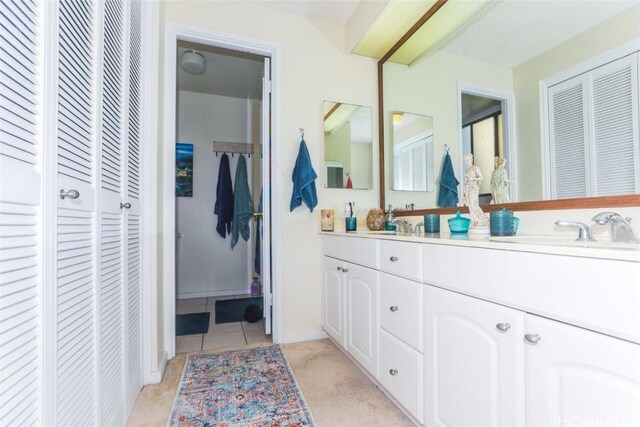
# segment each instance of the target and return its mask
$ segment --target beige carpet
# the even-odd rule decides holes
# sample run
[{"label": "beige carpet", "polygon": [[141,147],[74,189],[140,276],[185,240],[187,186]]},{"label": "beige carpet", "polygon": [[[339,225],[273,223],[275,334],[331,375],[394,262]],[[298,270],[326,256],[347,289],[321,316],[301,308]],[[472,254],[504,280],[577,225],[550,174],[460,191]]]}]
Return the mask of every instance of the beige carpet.
[{"label": "beige carpet", "polygon": [[[410,426],[414,425],[349,359],[328,340],[320,340],[283,345],[284,351],[318,427],[349,426]],[[160,384],[147,386],[142,390],[129,421],[128,426],[166,426],[185,361],[185,355],[178,355],[168,363],[163,380]],[[235,349],[254,347],[256,346],[244,346]]]}]

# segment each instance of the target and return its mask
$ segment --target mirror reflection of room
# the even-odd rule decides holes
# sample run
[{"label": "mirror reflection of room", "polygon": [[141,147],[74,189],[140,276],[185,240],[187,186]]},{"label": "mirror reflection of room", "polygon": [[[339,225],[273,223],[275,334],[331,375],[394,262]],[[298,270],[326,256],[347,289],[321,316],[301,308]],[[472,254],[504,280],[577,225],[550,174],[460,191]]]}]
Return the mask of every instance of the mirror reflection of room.
[{"label": "mirror reflection of room", "polygon": [[400,191],[434,191],[433,142],[433,118],[429,116],[414,114],[398,111],[394,111],[391,115],[392,136],[393,140],[391,156],[393,160],[392,166],[393,190]]},{"label": "mirror reflection of room", "polygon": [[[636,2],[544,2],[544,7],[538,2],[489,2],[478,10],[473,18],[455,25],[446,25],[451,31],[432,43],[417,33],[383,65],[385,116],[397,110],[429,111],[436,124],[437,137],[434,141],[435,175],[439,176],[445,144],[449,145],[456,176],[459,180],[464,171],[463,157],[472,152],[485,178],[482,184],[480,205],[492,203],[491,178],[499,157],[507,177],[508,200],[514,202],[634,194],[640,193],[640,165],[638,72],[640,61],[640,5]],[[503,94],[502,113],[484,121],[466,119],[460,97],[469,87],[486,89],[491,93]],[[420,29],[429,34],[447,18],[446,4]],[[418,208],[436,208],[436,197],[426,193],[412,199]],[[385,188],[385,199],[398,200],[395,184],[388,178]],[[391,170],[394,160],[387,145],[384,150],[386,168]],[[384,132],[386,144],[393,144],[389,130]]]},{"label": "mirror reflection of room", "polygon": [[[461,107],[462,127],[461,131],[462,147],[462,155],[473,154],[474,164],[479,167],[485,177],[489,177],[494,169],[496,157],[504,158],[505,152],[503,134],[502,105],[501,101],[481,96],[465,93],[461,94]],[[490,178],[481,181],[479,198],[480,204],[486,204],[492,202]]]},{"label": "mirror reflection of room", "polygon": [[323,117],[324,139],[325,188],[366,189],[371,189],[373,179],[372,166],[372,130],[371,107],[335,102],[325,101]]}]

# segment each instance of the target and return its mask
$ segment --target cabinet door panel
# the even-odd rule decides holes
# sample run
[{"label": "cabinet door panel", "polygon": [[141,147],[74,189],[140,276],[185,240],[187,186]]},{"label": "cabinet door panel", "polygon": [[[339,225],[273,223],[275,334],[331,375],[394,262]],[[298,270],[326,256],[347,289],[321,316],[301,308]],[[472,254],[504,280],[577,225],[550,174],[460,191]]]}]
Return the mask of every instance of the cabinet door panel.
[{"label": "cabinet door panel", "polygon": [[526,345],[526,368],[527,425],[640,425],[640,345],[532,315],[526,315],[526,334],[538,334],[540,340],[534,345]]},{"label": "cabinet door panel", "polygon": [[342,270],[345,266],[344,262],[328,257],[324,257],[323,265],[322,318],[323,326],[326,332],[339,344],[343,347],[346,347],[345,336],[346,323],[344,317],[344,274]]},{"label": "cabinet door panel", "polygon": [[347,320],[348,324],[347,335],[347,351],[373,375],[376,376],[377,350],[377,330],[378,326],[377,309],[378,273],[374,270],[347,263],[348,272],[346,273],[347,283]]},{"label": "cabinet door panel", "polygon": [[[479,426],[522,425],[524,421],[524,407],[523,403],[524,379],[522,331],[523,315],[518,311],[477,299],[427,286],[425,294],[426,327],[425,332],[425,425],[455,426],[470,425]],[[498,329],[498,324],[507,331],[503,332]]]}]

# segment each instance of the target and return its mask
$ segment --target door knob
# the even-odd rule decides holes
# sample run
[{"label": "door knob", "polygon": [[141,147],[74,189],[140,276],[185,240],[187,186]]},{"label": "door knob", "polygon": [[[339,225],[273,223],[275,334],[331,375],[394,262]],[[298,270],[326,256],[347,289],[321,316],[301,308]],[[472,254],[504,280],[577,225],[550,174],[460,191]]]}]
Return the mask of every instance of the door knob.
[{"label": "door knob", "polygon": [[390,369],[389,372],[392,375],[397,375],[398,373],[398,369]]},{"label": "door knob", "polygon": [[391,256],[390,259],[391,262],[395,262],[399,260],[400,259],[396,256]]},{"label": "door knob", "polygon": [[70,190],[66,191],[62,189],[61,189],[59,193],[59,195],[61,199],[65,199],[67,197],[71,199],[75,199],[79,198],[80,194],[79,191],[75,190]]},{"label": "door knob", "polygon": [[120,203],[120,208],[123,209],[121,208],[130,209],[131,207],[131,203],[127,202],[128,203]]},{"label": "door knob", "polygon": [[510,328],[512,326],[508,323],[498,323],[496,326],[497,330],[502,333],[506,333]]},{"label": "door knob", "polygon": [[397,306],[390,306],[390,311],[394,312],[398,311],[399,307]]},{"label": "door knob", "polygon": [[537,334],[525,334],[524,339],[526,343],[532,345],[536,345],[541,339],[541,337]]}]

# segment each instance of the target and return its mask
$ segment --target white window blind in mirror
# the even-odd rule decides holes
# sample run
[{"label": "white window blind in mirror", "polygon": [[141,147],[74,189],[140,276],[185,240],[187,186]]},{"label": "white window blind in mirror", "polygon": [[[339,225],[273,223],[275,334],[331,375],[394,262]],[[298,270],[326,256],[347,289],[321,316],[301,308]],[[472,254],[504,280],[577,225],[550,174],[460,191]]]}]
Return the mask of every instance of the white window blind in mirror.
[{"label": "white window blind in mirror", "polygon": [[551,192],[551,198],[565,198],[633,194],[640,192],[638,85],[638,53],[634,53],[548,88],[548,104],[547,108],[549,125]]},{"label": "white window blind in mirror", "polygon": [[42,77],[39,64],[42,53],[42,5],[34,1],[14,2],[1,1],[0,6],[0,391],[0,425],[42,425],[41,411],[42,375],[40,314],[43,279],[41,270],[43,245],[41,189],[42,175],[41,101]]}]

